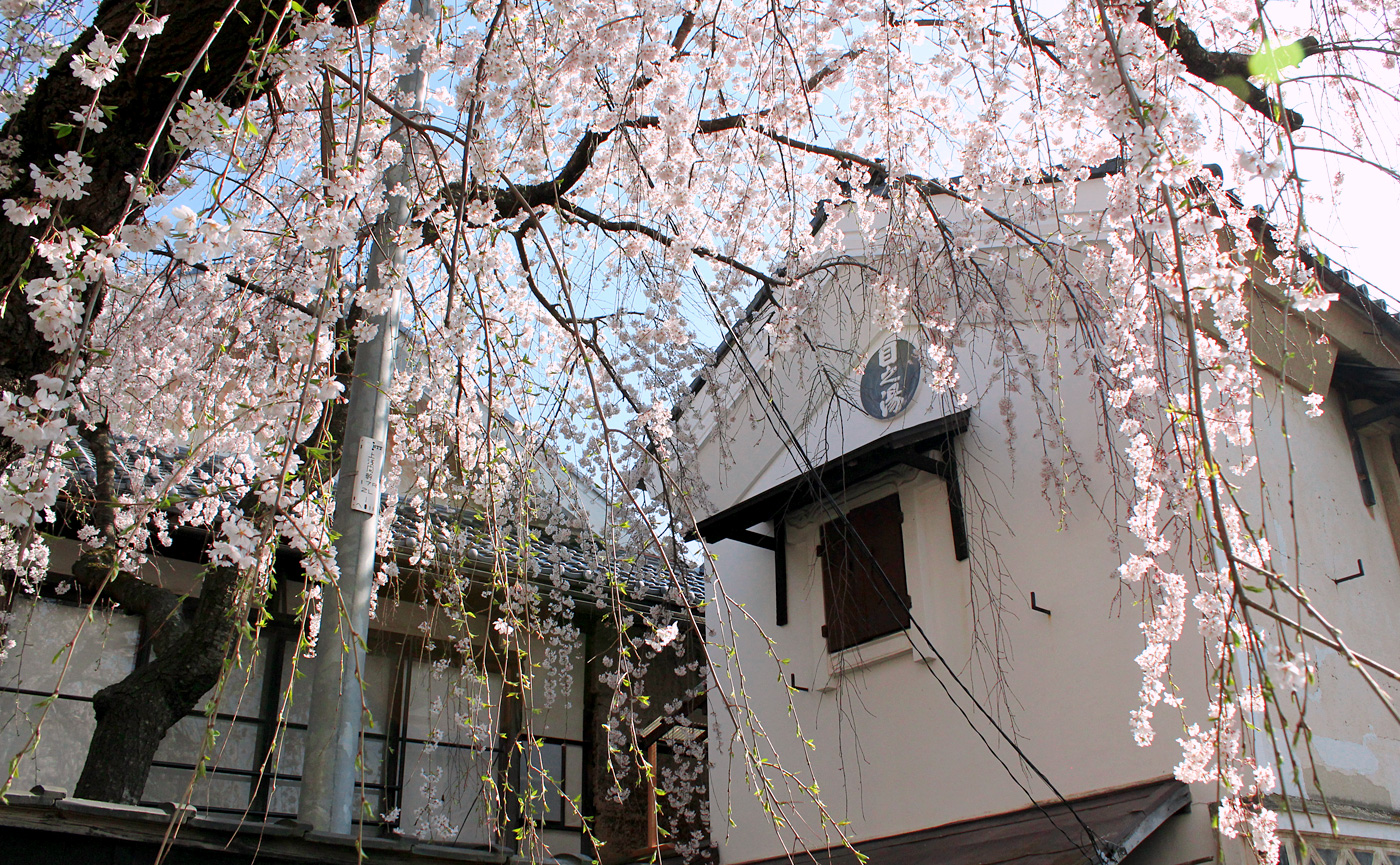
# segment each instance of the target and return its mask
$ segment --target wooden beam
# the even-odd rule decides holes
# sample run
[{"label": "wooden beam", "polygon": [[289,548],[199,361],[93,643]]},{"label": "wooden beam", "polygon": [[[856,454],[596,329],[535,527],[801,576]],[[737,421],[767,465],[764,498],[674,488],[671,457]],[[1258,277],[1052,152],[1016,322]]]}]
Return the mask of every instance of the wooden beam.
[{"label": "wooden beam", "polygon": [[744,529],[730,532],[729,539],[770,550],[775,550],[776,542],[774,537],[760,534],[748,529]]},{"label": "wooden beam", "polygon": [[943,458],[937,459],[922,453],[910,451],[902,452],[899,459],[906,465],[935,475],[945,480],[956,561],[966,561],[969,557],[969,549],[963,505],[954,452],[954,439],[949,439],[944,446]]},{"label": "wooden beam", "polygon": [[774,575],[775,591],[776,626],[786,626],[789,620],[786,549],[786,525],[785,516],[779,516],[775,521]]},{"label": "wooden beam", "polygon": [[1355,424],[1356,418],[1351,413],[1349,399],[1342,393],[1341,403],[1343,418],[1352,453],[1355,470],[1360,484],[1363,501],[1368,508],[1376,505],[1376,496],[1372,485],[1361,439],[1358,432],[1359,427]]},{"label": "wooden beam", "polygon": [[951,439],[946,446],[944,459],[946,490],[951,523],[956,561],[967,561],[970,555],[963,500],[961,493],[960,479],[957,467],[955,452],[956,443]]},{"label": "wooden beam", "polygon": [[1353,416],[1351,420],[1351,427],[1356,430],[1360,430],[1371,424],[1393,416],[1400,412],[1400,400],[1394,400],[1364,411]]}]

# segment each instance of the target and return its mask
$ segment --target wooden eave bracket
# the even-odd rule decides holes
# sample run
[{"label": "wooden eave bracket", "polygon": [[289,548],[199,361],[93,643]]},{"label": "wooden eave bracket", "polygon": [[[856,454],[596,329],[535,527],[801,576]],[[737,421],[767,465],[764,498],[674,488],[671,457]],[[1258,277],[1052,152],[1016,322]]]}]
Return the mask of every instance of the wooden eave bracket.
[{"label": "wooden eave bracket", "polygon": [[730,539],[761,548],[771,550],[776,550],[776,541],[775,537],[761,534],[748,529],[738,531],[734,532],[730,535]]},{"label": "wooden eave bracket", "polygon": [[900,454],[900,460],[906,465],[944,479],[946,485],[955,556],[957,561],[966,561],[970,556],[965,516],[954,450],[955,444],[951,438],[944,446],[942,459],[916,451],[905,451]]},{"label": "wooden eave bracket", "polygon": [[[1350,398],[1343,392],[1340,400],[1344,423],[1364,503],[1368,508],[1376,505],[1376,497],[1371,480],[1359,431],[1365,424],[1357,423],[1361,419],[1381,409],[1387,408],[1389,404],[1364,412],[1360,415],[1353,415],[1350,408]],[[1368,424],[1389,415],[1383,415],[1367,422]]]},{"label": "wooden eave bracket", "polygon": [[1361,412],[1352,416],[1350,424],[1351,429],[1358,431],[1372,424],[1400,414],[1400,400],[1392,400]]}]

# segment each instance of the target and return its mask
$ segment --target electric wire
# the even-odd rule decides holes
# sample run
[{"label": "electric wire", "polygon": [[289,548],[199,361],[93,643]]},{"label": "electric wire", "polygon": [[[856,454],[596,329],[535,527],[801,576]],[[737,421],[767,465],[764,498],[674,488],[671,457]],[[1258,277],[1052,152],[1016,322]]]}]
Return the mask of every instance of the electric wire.
[{"label": "electric wire", "polygon": [[[953,694],[906,629],[902,632],[914,652],[982,743],[1031,802],[1062,835],[1092,863],[1104,865],[1117,861],[1117,856],[1110,853],[1109,846],[1085,821],[1068,800],[976,697],[938,649],[914,614],[910,604],[898,592],[890,578],[854,527],[828,487],[823,483],[813,461],[760,376],[748,353],[742,336],[736,335],[732,346],[743,360],[741,367],[749,383],[762,393],[765,417],[774,427],[789,454],[798,464],[821,503],[843,523],[847,533],[857,539],[861,551],[874,566],[889,592],[880,592],[887,609],[895,612],[890,596],[897,597],[913,628],[964,694],[1014,751],[1022,762],[1044,783],[1088,836],[1095,855],[1090,857],[1085,851],[1085,845],[1071,837],[1022,782],[988,740]],[[707,290],[707,294],[717,315],[722,314]],[[958,483],[954,476],[947,483]]]}]

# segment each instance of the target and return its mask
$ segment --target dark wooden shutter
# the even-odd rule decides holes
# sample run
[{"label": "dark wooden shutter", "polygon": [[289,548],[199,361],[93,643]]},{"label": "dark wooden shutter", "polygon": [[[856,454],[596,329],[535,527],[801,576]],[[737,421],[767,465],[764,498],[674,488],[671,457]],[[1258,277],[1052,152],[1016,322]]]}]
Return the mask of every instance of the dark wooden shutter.
[{"label": "dark wooden shutter", "polygon": [[846,519],[834,520],[823,525],[821,533],[821,552],[828,652],[834,652],[910,627],[902,529],[903,516],[897,493],[848,512]]}]

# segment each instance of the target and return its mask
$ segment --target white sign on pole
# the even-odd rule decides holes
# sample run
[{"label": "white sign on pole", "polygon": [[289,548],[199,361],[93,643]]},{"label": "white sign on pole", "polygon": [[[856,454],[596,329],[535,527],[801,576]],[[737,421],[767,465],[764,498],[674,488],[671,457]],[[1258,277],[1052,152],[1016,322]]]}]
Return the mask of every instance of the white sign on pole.
[{"label": "white sign on pole", "polygon": [[356,479],[351,506],[353,510],[367,514],[375,513],[379,503],[379,482],[380,468],[384,451],[384,444],[368,436],[361,436],[357,457]]}]

